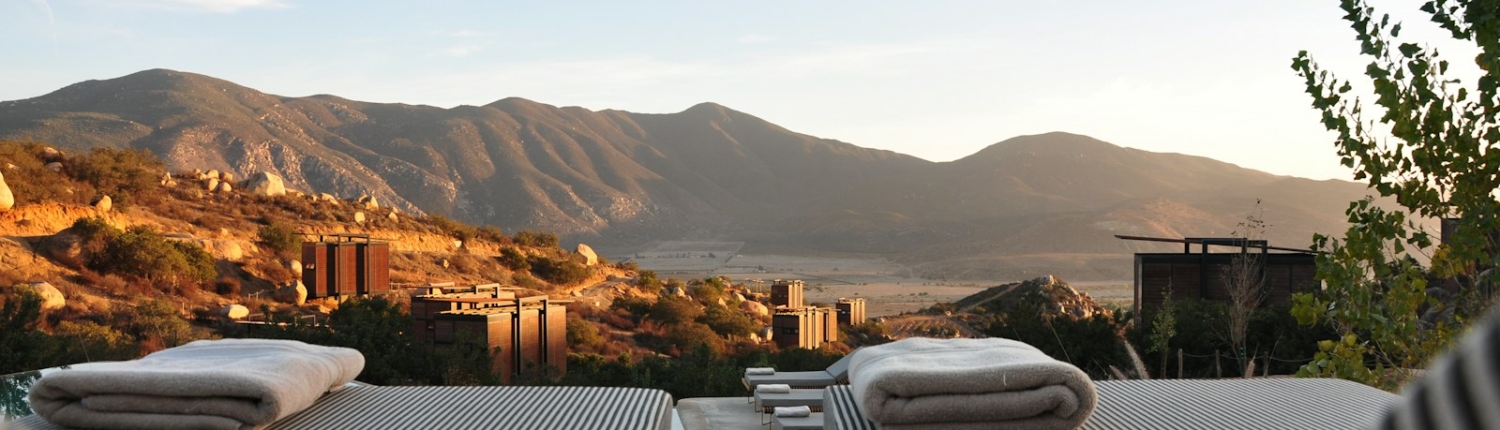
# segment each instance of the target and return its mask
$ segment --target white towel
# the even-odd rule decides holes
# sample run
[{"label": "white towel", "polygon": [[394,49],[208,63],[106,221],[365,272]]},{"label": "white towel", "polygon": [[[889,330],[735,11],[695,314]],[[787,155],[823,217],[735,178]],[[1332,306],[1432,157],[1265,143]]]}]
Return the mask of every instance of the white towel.
[{"label": "white towel", "polygon": [[310,345],[297,341],[253,339],[228,339],[209,341],[197,341],[130,361],[92,364],[86,369],[64,369],[42,376],[30,389],[29,402],[39,416],[58,426],[103,429],[246,429],[259,427],[307,408],[326,392],[336,391],[352,380],[363,370],[364,357],[354,349]]},{"label": "white towel", "polygon": [[1096,399],[1094,386],[1086,374],[1070,364],[1053,359],[1030,345],[1009,339],[949,339],[909,338],[900,341],[866,348],[854,355],[850,370],[851,390],[859,412],[885,429],[949,428],[962,424],[980,423],[1013,429],[1076,429],[1093,412]]},{"label": "white towel", "polygon": [[787,384],[761,384],[756,386],[756,392],[767,393],[785,394],[791,392],[791,387]]},{"label": "white towel", "polygon": [[811,413],[810,407],[806,406],[792,406],[788,407],[774,407],[774,415],[777,417],[809,417]]},{"label": "white towel", "polygon": [[775,373],[775,369],[770,367],[754,367],[750,368],[746,368],[745,373],[747,375],[772,375]]}]

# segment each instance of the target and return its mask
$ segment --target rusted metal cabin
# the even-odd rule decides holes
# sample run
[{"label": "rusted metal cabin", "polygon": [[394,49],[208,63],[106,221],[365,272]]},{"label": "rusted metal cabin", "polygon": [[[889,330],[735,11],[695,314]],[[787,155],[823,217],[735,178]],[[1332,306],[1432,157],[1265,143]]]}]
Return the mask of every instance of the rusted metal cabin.
[{"label": "rusted metal cabin", "polygon": [[[1262,305],[1280,305],[1289,303],[1292,293],[1315,291],[1321,283],[1316,279],[1315,254],[1309,250],[1271,246],[1267,241],[1238,238],[1193,238],[1173,239],[1116,235],[1120,239],[1142,241],[1181,243],[1184,250],[1180,253],[1135,253],[1134,258],[1134,310],[1137,316],[1142,309],[1154,309],[1161,305],[1170,290],[1173,300],[1194,299],[1229,302],[1231,298],[1227,274],[1236,255],[1248,254],[1259,258],[1259,276],[1262,281],[1263,297]],[[1221,249],[1228,247],[1233,252],[1210,252],[1211,246]]]},{"label": "rusted metal cabin", "polygon": [[787,281],[775,280],[771,288],[771,303],[773,308],[801,308],[805,306],[804,298],[803,294],[804,290],[804,283],[800,280],[793,280]]},{"label": "rusted metal cabin", "polygon": [[566,308],[557,302],[549,300],[544,296],[517,298],[509,305],[473,308],[440,312],[433,316],[433,344],[438,347],[450,347],[464,336],[472,336],[486,342],[494,355],[494,368],[507,384],[513,376],[529,370],[539,370],[542,365],[559,374],[567,372]]},{"label": "rusted metal cabin", "polygon": [[317,241],[304,241],[302,261],[304,265],[302,280],[308,291],[308,298],[334,297],[375,294],[389,291],[389,245],[384,242],[372,241],[367,234],[316,234]]},{"label": "rusted metal cabin", "polygon": [[854,325],[861,324],[866,321],[866,300],[862,298],[839,298],[835,306],[839,324]]}]

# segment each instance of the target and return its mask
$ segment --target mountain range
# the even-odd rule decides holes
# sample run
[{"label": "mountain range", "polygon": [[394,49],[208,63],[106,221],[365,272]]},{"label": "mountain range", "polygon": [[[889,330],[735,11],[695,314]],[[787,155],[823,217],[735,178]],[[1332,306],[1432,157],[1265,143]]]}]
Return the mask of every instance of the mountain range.
[{"label": "mountain range", "polygon": [[1130,278],[1130,252],[1181,249],[1175,246],[1118,240],[1114,234],[1169,237],[1222,236],[1244,232],[1239,224],[1254,213],[1269,224],[1264,237],[1281,246],[1306,247],[1314,232],[1337,233],[1345,229],[1344,207],[1368,193],[1362,184],[1272,175],[1208,158],[1125,148],[1085,136],[1058,132],[1007,139],[952,162],[933,162],[906,155],[798,133],[712,102],[667,115],[553,106],[511,97],[482,106],[439,107],[354,101],[335,96],[283,97],[199,74],[157,69],[113,79],[80,82],[36,98],[0,102],[0,139],[40,141],[70,152],[97,146],[146,148],[177,170],[216,169],[243,175],[264,171],[280,174],[291,188],[346,197],[372,195],[385,205],[505,228],[557,231],[566,241],[585,241],[603,250],[625,253],[657,240],[733,240],[746,242],[745,252],[834,253],[890,258],[926,276],[962,279],[1011,279],[1053,273],[1080,280]]}]

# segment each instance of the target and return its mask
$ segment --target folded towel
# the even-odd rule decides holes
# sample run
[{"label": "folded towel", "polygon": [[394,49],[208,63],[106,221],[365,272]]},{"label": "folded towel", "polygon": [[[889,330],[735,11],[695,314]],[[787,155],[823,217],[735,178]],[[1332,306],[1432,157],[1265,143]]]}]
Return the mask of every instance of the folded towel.
[{"label": "folded towel", "polygon": [[745,375],[772,375],[775,373],[775,369],[770,367],[753,367],[749,368],[746,368]]},{"label": "folded towel", "polygon": [[756,391],[762,393],[776,393],[783,394],[792,392],[789,384],[761,384],[756,386]]},{"label": "folded towel", "polygon": [[93,363],[85,369],[65,369],[44,375],[30,388],[29,401],[36,414],[58,426],[104,429],[247,429],[265,425],[309,407],[324,393],[337,390],[360,374],[365,358],[354,349],[311,345],[294,341],[254,339],[228,339],[194,342],[126,362]]},{"label": "folded towel", "polygon": [[809,417],[811,413],[810,407],[806,406],[792,406],[788,407],[774,407],[774,415],[777,417]]},{"label": "folded towel", "polygon": [[850,386],[857,408],[864,416],[888,429],[951,428],[963,424],[1021,429],[1073,429],[1079,427],[1094,409],[1096,397],[1094,386],[1086,374],[1074,366],[1051,358],[1030,345],[1009,339],[949,339],[909,338],[900,341],[862,349],[851,361]]}]

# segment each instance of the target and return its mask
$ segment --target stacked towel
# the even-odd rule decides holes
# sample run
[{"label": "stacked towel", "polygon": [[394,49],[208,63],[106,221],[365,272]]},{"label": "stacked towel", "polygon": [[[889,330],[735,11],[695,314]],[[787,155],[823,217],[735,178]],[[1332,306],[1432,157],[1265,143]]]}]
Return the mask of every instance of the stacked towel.
[{"label": "stacked towel", "polygon": [[775,374],[775,369],[770,367],[752,367],[746,369],[745,374],[750,375],[771,375]]},{"label": "stacked towel", "polygon": [[1005,428],[1010,429],[1076,429],[1094,410],[1096,396],[1094,386],[1086,374],[1070,364],[1054,360],[1030,345],[1009,339],[946,339],[910,338],[897,342],[866,348],[854,356],[850,370],[851,389],[858,409],[866,417],[888,430]]},{"label": "stacked towel", "polygon": [[44,375],[31,388],[29,400],[37,415],[59,426],[104,429],[218,429],[235,430],[259,427],[307,408],[326,392],[337,390],[358,376],[364,365],[364,357],[354,349],[317,346],[294,341],[254,339],[228,339],[209,341],[197,341],[131,361],[93,364],[86,369],[67,369]]},{"label": "stacked towel", "polygon": [[787,384],[761,384],[756,386],[756,391],[762,393],[770,393],[785,394],[791,392],[791,387]]},{"label": "stacked towel", "polygon": [[806,406],[792,406],[788,407],[774,407],[774,416],[779,417],[809,417],[811,413],[810,407]]}]

